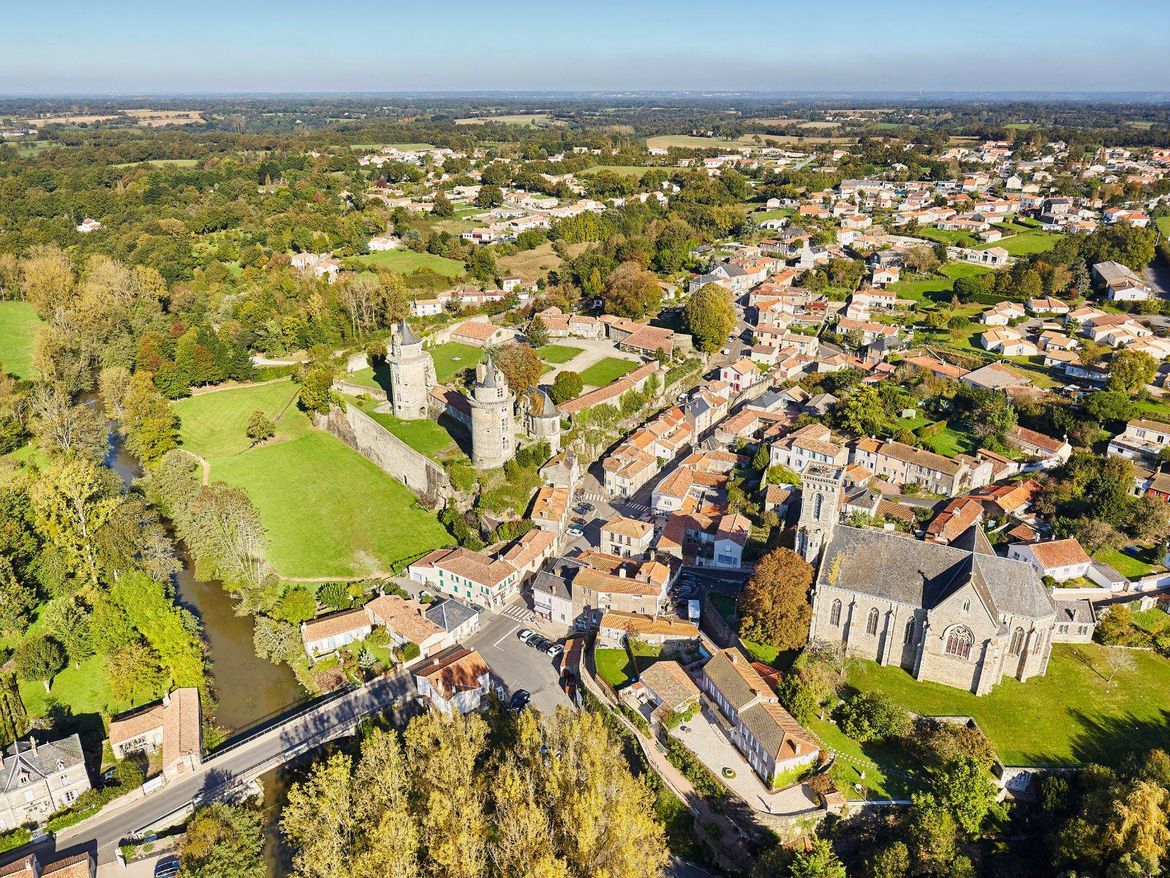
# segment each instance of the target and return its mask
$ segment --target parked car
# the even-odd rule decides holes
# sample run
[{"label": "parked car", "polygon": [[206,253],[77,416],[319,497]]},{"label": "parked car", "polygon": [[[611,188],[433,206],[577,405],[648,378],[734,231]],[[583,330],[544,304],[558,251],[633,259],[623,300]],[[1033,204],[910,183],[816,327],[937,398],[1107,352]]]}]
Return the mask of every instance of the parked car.
[{"label": "parked car", "polygon": [[541,652],[545,652],[550,644],[552,642],[543,637],[539,635],[528,641],[528,645],[536,649]]},{"label": "parked car", "polygon": [[595,507],[592,503],[586,502],[581,504],[581,509],[586,513],[594,511]]},{"label": "parked car", "polygon": [[157,862],[154,871],[155,878],[171,878],[179,874],[180,865],[180,861],[178,857],[174,856],[167,856]]},{"label": "parked car", "polygon": [[538,636],[537,633],[530,629],[524,628],[517,632],[517,637],[522,643],[529,644],[530,640]]},{"label": "parked car", "polygon": [[558,643],[552,643],[545,653],[552,659],[555,659],[561,656],[564,652],[564,647]]},{"label": "parked car", "polygon": [[581,525],[577,524],[572,524],[568,529],[569,533],[574,536],[584,536],[584,529]]},{"label": "parked car", "polygon": [[530,694],[527,690],[521,689],[515,692],[512,696],[509,703],[509,708],[514,711],[519,711],[525,708],[528,704],[530,700]]}]

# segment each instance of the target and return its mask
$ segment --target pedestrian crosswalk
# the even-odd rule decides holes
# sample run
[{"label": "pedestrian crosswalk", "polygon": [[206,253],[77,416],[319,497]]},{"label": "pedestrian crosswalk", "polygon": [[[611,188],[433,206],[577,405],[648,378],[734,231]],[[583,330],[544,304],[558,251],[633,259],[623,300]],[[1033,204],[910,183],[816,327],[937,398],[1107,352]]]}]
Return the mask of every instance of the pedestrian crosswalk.
[{"label": "pedestrian crosswalk", "polygon": [[535,619],[534,613],[523,604],[509,604],[501,611],[501,615],[522,623],[532,623]]},{"label": "pedestrian crosswalk", "polygon": [[629,501],[620,504],[623,512],[634,512],[640,514],[644,514],[650,512],[650,507],[645,504]]}]

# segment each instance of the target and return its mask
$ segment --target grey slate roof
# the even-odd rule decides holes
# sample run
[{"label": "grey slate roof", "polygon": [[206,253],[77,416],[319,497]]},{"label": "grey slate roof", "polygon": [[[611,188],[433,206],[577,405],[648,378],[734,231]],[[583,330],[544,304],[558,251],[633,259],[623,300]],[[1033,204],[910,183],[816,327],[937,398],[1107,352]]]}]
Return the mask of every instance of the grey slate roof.
[{"label": "grey slate roof", "polygon": [[44,777],[83,763],[84,757],[79,736],[75,734],[55,742],[37,743],[35,753],[30,741],[16,741],[6,749],[0,772],[0,792],[7,793],[21,785],[18,779],[22,766],[34,774]]},{"label": "grey slate roof", "polygon": [[[703,672],[710,681],[722,694],[731,707],[737,711],[743,706],[762,696],[771,696],[771,691],[750,665],[749,660],[734,648],[717,652],[703,667]],[[758,690],[749,685],[747,679],[755,678]],[[728,653],[734,654],[736,659],[734,663]]]},{"label": "grey slate roof", "polygon": [[1054,615],[1055,604],[1030,564],[976,551],[975,536],[966,533],[954,544],[943,546],[884,531],[838,526],[825,552],[818,573],[818,584],[824,584],[930,610],[965,585],[971,584],[994,617],[1002,613],[1044,618]]},{"label": "grey slate roof", "polygon": [[411,329],[407,321],[402,319],[399,330],[400,338],[400,343],[402,346],[419,344],[420,340],[417,336]]},{"label": "grey slate roof", "polygon": [[1096,622],[1096,617],[1091,602],[1087,599],[1081,599],[1072,600],[1056,600],[1057,614],[1056,623],[1092,624]]},{"label": "grey slate roof", "polygon": [[454,631],[478,614],[469,607],[457,600],[449,598],[429,606],[425,613],[429,621],[449,632]]},{"label": "grey slate roof", "polygon": [[543,570],[538,572],[533,581],[532,589],[567,601],[571,600],[571,594],[568,583],[560,576]]}]

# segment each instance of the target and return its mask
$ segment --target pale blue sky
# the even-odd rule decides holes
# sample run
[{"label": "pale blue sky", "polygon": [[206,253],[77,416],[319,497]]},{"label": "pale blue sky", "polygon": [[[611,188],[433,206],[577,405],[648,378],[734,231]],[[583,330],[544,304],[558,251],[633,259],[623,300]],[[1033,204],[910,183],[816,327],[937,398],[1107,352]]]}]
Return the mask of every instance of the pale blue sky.
[{"label": "pale blue sky", "polygon": [[674,0],[592,0],[399,2],[207,0],[0,0],[0,29],[5,35],[0,61],[0,94],[215,92],[634,89],[1015,91],[1170,91],[1170,3],[1165,0],[985,0],[976,4],[939,0],[773,0],[769,2]]}]

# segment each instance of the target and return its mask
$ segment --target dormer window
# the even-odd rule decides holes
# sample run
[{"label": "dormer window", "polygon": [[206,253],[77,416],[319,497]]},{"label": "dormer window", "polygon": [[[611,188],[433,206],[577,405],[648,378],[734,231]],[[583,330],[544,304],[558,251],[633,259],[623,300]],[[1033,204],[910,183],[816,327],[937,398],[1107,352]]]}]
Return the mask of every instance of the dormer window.
[{"label": "dormer window", "polygon": [[64,770],[65,766],[64,762],[61,760],[57,760],[56,767],[58,771]]}]

